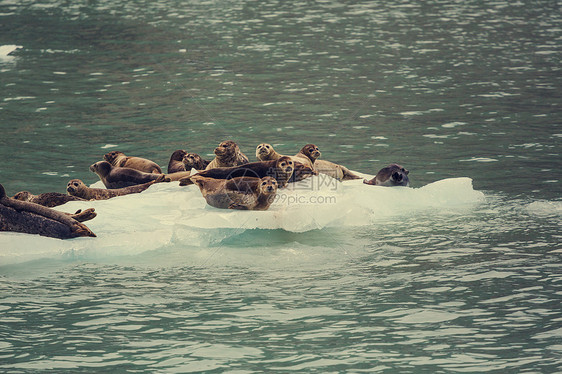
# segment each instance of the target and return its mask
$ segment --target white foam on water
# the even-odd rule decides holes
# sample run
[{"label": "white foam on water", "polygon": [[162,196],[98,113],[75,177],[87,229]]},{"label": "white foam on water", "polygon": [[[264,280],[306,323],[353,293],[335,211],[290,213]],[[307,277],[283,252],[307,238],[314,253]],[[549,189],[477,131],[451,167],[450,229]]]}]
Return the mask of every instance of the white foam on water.
[{"label": "white foam on water", "polygon": [[562,217],[562,201],[536,201],[527,205],[526,209],[529,213],[539,217]]},{"label": "white foam on water", "polygon": [[[473,190],[471,178],[457,178],[441,180],[419,188],[369,186],[357,180],[342,183],[322,176],[316,176],[278,191],[277,199],[267,211],[220,210],[207,205],[196,185],[180,187],[178,182],[156,184],[140,194],[133,194],[100,201],[70,202],[56,209],[71,213],[79,209],[95,208],[98,217],[84,223],[96,234],[96,238],[77,238],[69,240],[60,240],[34,235],[0,232],[0,265],[22,262],[45,257],[82,256],[86,258],[133,255],[170,246],[193,247],[206,247],[248,229],[278,229],[299,233],[332,227],[347,227],[375,225],[382,220],[403,215],[410,216],[430,210],[460,210],[473,207],[484,200],[484,193]],[[91,187],[104,188],[100,181]]]}]

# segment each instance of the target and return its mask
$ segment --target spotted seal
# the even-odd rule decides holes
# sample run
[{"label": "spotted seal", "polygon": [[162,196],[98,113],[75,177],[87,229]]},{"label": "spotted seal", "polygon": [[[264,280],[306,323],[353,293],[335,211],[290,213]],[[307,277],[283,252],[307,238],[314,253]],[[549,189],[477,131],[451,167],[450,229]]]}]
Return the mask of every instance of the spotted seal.
[{"label": "spotted seal", "polygon": [[210,163],[211,161],[206,160],[196,153],[188,153],[184,156],[183,161],[186,170],[188,171],[192,169],[201,170],[205,170]]},{"label": "spotted seal", "polygon": [[[263,178],[267,176],[273,177],[277,182],[279,187],[284,187],[292,175],[294,168],[294,163],[290,157],[283,157],[277,160],[254,162],[238,166],[218,168],[209,169],[196,174],[197,175],[204,177],[219,179],[232,179],[232,178],[248,176],[248,177]],[[191,177],[180,179],[180,186],[192,184]]]},{"label": "spotted seal", "polygon": [[90,208],[83,212],[80,210],[74,214],[64,213],[35,203],[13,199],[7,196],[4,187],[0,184],[0,222],[0,231],[8,231],[40,235],[62,239],[66,239],[84,236],[95,237],[96,235],[85,225],[81,222],[94,218],[96,215],[95,210]]},{"label": "spotted seal", "polygon": [[122,152],[118,151],[111,151],[103,156],[104,160],[116,167],[125,167],[135,169],[143,172],[150,173],[162,174],[162,171],[159,165],[152,161],[144,158],[139,157],[127,156]]},{"label": "spotted seal", "polygon": [[167,173],[171,173],[183,171],[187,171],[185,165],[183,161],[184,157],[187,155],[187,151],[183,150],[177,150],[172,153],[172,154],[169,161],[167,169]]},{"label": "spotted seal", "polygon": [[70,196],[88,200],[104,200],[119,196],[120,196],[142,192],[155,183],[162,182],[171,180],[161,173],[157,179],[141,184],[115,189],[111,189],[91,188],[87,186],[79,179],[70,180],[67,185],[67,192]]},{"label": "spotted seal", "polygon": [[115,167],[107,161],[100,161],[90,165],[90,170],[98,175],[101,180],[107,189],[114,189],[136,185],[146,183],[158,179],[160,174],[142,172],[135,169],[124,167]]},{"label": "spotted seal", "polygon": [[220,143],[218,147],[214,151],[216,156],[207,166],[204,170],[221,167],[229,167],[241,165],[249,163],[248,158],[240,151],[239,147],[235,142],[231,140],[227,140]]},{"label": "spotted seal", "polygon": [[304,164],[312,168],[315,162],[321,155],[321,153],[316,145],[312,144],[308,144],[301,148],[301,150],[293,157],[295,157]]},{"label": "spotted seal", "polygon": [[257,210],[267,210],[270,206],[274,199],[278,188],[276,180],[271,177],[258,178],[252,177],[238,177],[230,179],[218,179],[205,177],[198,175],[194,175],[191,179],[199,187],[202,194],[208,204],[214,207],[224,209]]},{"label": "spotted seal", "polygon": [[312,175],[316,175],[317,173],[312,167],[311,165],[306,165],[301,162],[303,160],[296,157],[282,155],[275,151],[275,149],[270,144],[266,143],[261,143],[256,148],[256,156],[260,161],[264,161],[277,160],[282,157],[289,157],[293,160],[294,164],[294,170],[293,174],[288,182],[295,182],[300,181]]},{"label": "spotted seal", "polygon": [[340,181],[352,180],[362,178],[352,172],[345,166],[328,161],[319,159],[321,153],[318,147],[313,144],[306,144],[295,157],[309,160],[316,172],[327,175]]},{"label": "spotted seal", "polygon": [[38,204],[43,206],[52,208],[57,206],[62,205],[70,201],[85,201],[82,198],[74,196],[70,196],[66,194],[55,192],[42,193],[38,195],[34,195],[27,191],[21,191],[13,196],[14,199],[22,201],[26,201]]}]

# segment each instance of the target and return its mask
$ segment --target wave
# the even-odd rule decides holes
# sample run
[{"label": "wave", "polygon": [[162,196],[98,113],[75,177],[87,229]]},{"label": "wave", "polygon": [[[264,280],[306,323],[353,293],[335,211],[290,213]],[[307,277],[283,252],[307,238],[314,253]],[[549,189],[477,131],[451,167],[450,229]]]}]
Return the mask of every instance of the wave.
[{"label": "wave", "polygon": [[[169,246],[192,247],[206,247],[247,230],[281,230],[298,233],[334,227],[350,227],[372,225],[403,216],[409,217],[433,211],[472,209],[484,200],[484,193],[473,190],[471,178],[454,178],[441,180],[419,188],[369,186],[358,180],[341,183],[319,175],[292,185],[279,191],[275,201],[267,211],[245,211],[217,209],[207,205],[198,188],[194,185],[182,187],[176,182],[155,184],[142,193],[123,196],[101,201],[70,202],[56,209],[67,212],[93,207],[99,215],[85,224],[96,234],[98,238],[79,238],[63,240],[25,234],[0,232],[0,265],[19,263],[42,258],[63,258],[67,256],[80,256],[86,258],[133,255]],[[100,181],[91,187],[104,188]]]}]

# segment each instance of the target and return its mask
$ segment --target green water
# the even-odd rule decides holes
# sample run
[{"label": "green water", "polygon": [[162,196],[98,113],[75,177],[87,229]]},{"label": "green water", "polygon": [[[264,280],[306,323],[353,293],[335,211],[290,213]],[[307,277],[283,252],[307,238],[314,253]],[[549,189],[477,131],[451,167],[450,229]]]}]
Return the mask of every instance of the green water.
[{"label": "green water", "polygon": [[78,178],[91,185],[99,179],[87,168],[112,149],[151,159],[165,167],[174,149],[186,149],[210,158],[217,143],[232,138],[253,161],[256,144],[268,141],[281,153],[294,154],[307,142],[319,145],[324,158],[370,175],[394,161],[408,168],[413,189],[447,178],[471,177],[474,189],[485,192],[486,202],[461,211],[447,208],[397,215],[366,226],[325,228],[298,233],[281,230],[209,230],[207,241],[191,243],[174,235],[169,243],[151,246],[125,235],[121,241],[132,250],[113,253],[105,241],[98,251],[59,254],[51,241],[38,244],[54,249],[50,257],[29,262],[14,261],[23,239],[6,235],[1,253],[11,264],[0,267],[0,368],[6,372],[399,372],[556,372],[562,370],[560,256],[562,99],[560,4],[555,1],[384,1],[264,1],[0,1],[0,46],[21,45],[9,55],[0,55],[0,182],[9,193],[63,191],[69,179]]}]

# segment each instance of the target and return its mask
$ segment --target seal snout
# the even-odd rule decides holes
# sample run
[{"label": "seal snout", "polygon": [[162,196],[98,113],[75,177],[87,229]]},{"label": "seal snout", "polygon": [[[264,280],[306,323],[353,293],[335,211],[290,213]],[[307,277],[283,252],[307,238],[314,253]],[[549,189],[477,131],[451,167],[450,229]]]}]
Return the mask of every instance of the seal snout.
[{"label": "seal snout", "polygon": [[394,180],[398,182],[402,181],[403,177],[402,173],[396,172],[394,172],[393,175],[392,174]]}]

